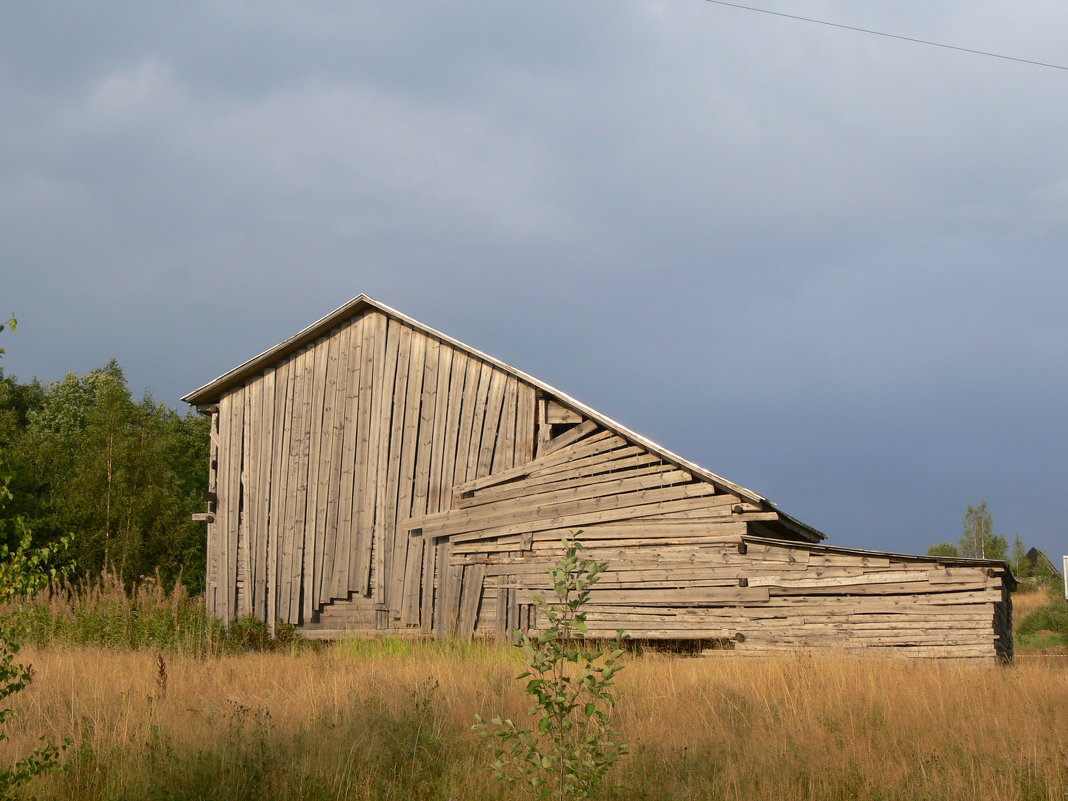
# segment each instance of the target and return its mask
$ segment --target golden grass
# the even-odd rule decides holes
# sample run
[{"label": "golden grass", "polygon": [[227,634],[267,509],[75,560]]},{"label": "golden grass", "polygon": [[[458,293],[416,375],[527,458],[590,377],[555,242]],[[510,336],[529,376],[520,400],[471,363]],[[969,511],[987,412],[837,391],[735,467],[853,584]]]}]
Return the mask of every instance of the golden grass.
[{"label": "golden grass", "polygon": [[1053,593],[1041,588],[1030,592],[1020,592],[1013,594],[1013,621],[1017,624],[1033,611],[1049,603],[1055,597]]},{"label": "golden grass", "polygon": [[[210,658],[164,655],[165,680],[156,654],[93,648],[59,647],[22,653],[37,669],[37,680],[15,699],[20,715],[0,753],[5,760],[30,750],[41,733],[54,740],[73,736],[69,773],[41,778],[32,790],[41,799],[439,799],[506,799],[522,797],[489,779],[487,750],[469,728],[476,714],[523,717],[528,703],[514,677],[520,670],[515,650],[502,646],[451,646],[393,642],[382,645],[341,645],[319,653],[255,654]],[[616,721],[632,751],[619,775],[631,777],[624,799],[968,799],[1065,799],[1068,784],[1068,672],[1047,662],[1008,667],[802,655],[761,659],[730,656],[696,659],[654,654],[630,658],[619,677]]]}]

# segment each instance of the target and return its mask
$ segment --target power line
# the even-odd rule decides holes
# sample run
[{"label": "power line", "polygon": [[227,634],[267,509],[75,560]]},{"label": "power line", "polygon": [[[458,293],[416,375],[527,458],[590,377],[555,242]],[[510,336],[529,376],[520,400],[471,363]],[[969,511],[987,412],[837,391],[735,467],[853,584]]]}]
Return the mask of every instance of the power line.
[{"label": "power line", "polygon": [[1068,71],[1068,66],[1054,64],[1019,58],[991,52],[961,47],[868,29],[821,20],[728,2],[724,0],[703,0],[709,3],[806,22],[920,44],[1022,63],[1042,67]]}]

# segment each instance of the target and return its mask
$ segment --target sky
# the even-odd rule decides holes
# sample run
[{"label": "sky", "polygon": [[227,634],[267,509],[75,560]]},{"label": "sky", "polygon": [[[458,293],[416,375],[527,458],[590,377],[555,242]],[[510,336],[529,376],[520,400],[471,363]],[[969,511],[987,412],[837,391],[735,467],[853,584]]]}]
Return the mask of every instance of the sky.
[{"label": "sky", "polygon": [[[87,3],[45,0],[9,6],[0,36],[0,314],[18,316],[19,331],[4,340],[6,373],[48,382],[119,360],[134,391],[182,409],[181,396],[270,347],[362,292],[539,378],[681,455],[765,496],[843,546],[922,553],[930,543],[958,539],[966,506],[987,500],[997,531],[1056,555],[1068,552],[1068,525],[1061,517],[1068,485],[1068,268],[1067,71],[936,48],[692,0],[375,2],[240,0]],[[1060,0],[908,0],[887,4],[821,0],[764,0],[766,9],[1068,67],[1068,6]]]}]

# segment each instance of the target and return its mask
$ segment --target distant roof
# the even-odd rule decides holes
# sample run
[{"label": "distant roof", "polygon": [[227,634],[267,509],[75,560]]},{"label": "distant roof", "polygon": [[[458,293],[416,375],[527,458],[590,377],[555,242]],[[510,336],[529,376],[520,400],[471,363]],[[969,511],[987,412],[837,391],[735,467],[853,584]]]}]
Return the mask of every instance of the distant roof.
[{"label": "distant roof", "polygon": [[241,384],[287,356],[301,349],[362,312],[373,309],[402,322],[430,336],[447,343],[493,365],[542,391],[557,401],[632,442],[645,448],[669,462],[684,467],[720,488],[779,513],[782,523],[799,535],[813,542],[827,538],[822,532],[782,512],[773,502],[761,495],[738,485],[672,452],[538,379],[418,321],[364,294],[352,300],[275,346],[182,397],[185,402],[199,406],[216,402],[226,391]]}]

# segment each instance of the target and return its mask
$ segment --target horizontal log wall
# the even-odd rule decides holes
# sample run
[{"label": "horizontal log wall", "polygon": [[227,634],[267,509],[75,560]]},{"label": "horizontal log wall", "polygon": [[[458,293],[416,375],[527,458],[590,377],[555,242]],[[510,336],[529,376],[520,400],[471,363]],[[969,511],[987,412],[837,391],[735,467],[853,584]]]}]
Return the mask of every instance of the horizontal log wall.
[{"label": "horizontal log wall", "polygon": [[[646,542],[582,537],[586,555],[610,565],[593,589],[586,609],[590,637],[611,637],[621,628],[636,640],[718,639],[735,650],[753,654],[800,648],[829,648],[906,656],[996,659],[1012,657],[1011,604],[1007,596],[1004,573],[978,566],[953,566],[936,562],[838,553],[799,543],[780,543],[736,534],[717,537],[707,533],[681,545],[664,530],[649,529],[662,536]],[[563,554],[560,541],[535,537],[533,557],[473,553],[456,560],[465,564],[485,564],[487,588],[524,609],[538,592],[545,597],[549,587],[544,568]],[[486,620],[479,628],[487,632],[494,627]]]},{"label": "horizontal log wall", "polygon": [[592,591],[587,609],[590,637],[611,637],[620,628],[638,640],[719,639],[748,654],[803,647],[892,652],[899,655],[986,658],[1011,655],[1011,633],[1005,624],[1005,575],[978,565],[947,565],[934,560],[859,553],[748,536],[748,523],[774,519],[775,513],[761,510],[626,442],[611,432],[584,423],[566,433],[567,443],[554,447],[552,439],[540,439],[541,456],[526,465],[458,485],[453,510],[406,520],[403,525],[420,540],[435,539],[441,552],[440,603],[432,628],[443,634],[502,636],[517,627],[538,627],[532,596],[549,591],[546,568],[562,555],[561,538],[579,536],[588,556],[610,565]]}]

